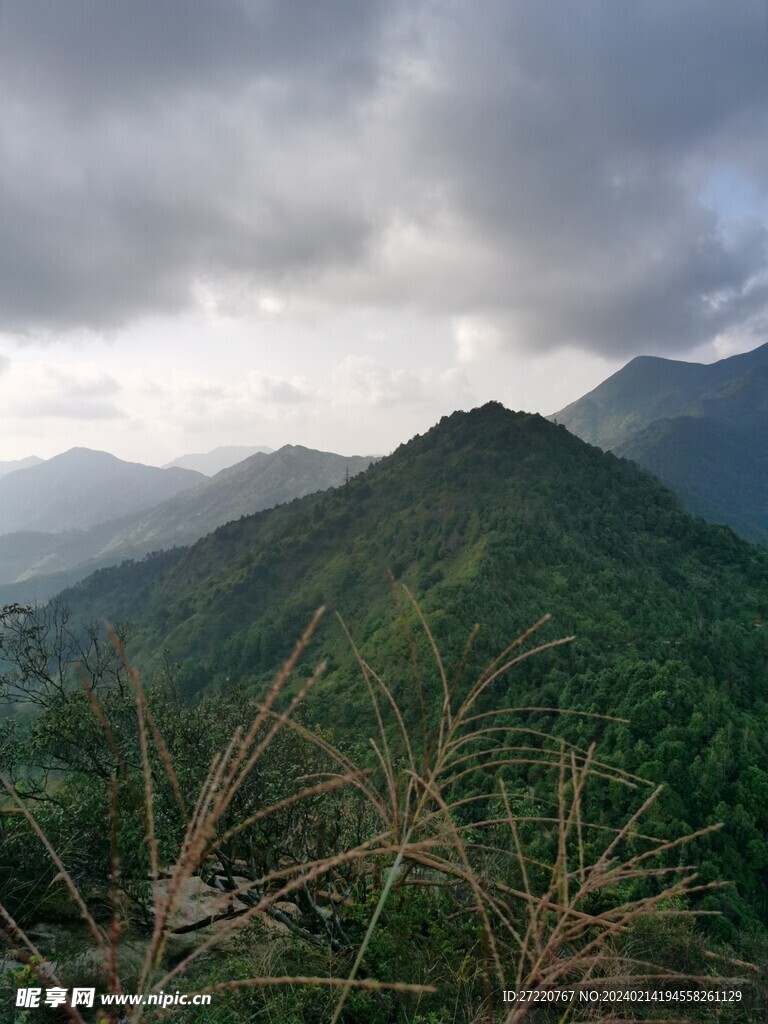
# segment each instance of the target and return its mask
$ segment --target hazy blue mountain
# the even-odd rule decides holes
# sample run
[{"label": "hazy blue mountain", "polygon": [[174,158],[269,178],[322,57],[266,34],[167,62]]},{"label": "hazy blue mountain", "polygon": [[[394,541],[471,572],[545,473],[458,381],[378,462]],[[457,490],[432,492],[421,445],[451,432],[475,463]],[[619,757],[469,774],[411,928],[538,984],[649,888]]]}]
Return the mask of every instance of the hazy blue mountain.
[{"label": "hazy blue mountain", "polygon": [[162,469],[123,461],[108,453],[84,448],[74,448],[66,452],[28,468],[10,473],[0,479],[0,535],[21,530],[30,531],[57,532],[91,527],[110,519],[149,507],[195,485],[204,479],[202,474],[180,468]]},{"label": "hazy blue mountain", "polygon": [[708,365],[692,364],[651,357],[638,357],[581,399],[551,417],[581,438],[632,460],[655,475],[679,494],[689,510],[714,522],[726,523],[747,539],[762,541],[768,534],[768,344],[753,351]]},{"label": "hazy blue mountain", "polygon": [[40,464],[43,460],[36,456],[29,456],[21,459],[6,461],[0,461],[0,478],[17,470],[28,468],[35,465]]},{"label": "hazy blue mountain", "polygon": [[266,446],[245,446],[230,445],[218,447],[206,453],[196,453],[183,455],[166,464],[163,468],[179,467],[194,470],[208,476],[212,476],[252,455],[259,453],[271,453],[275,450]]},{"label": "hazy blue mountain", "polygon": [[193,542],[224,523],[299,497],[343,483],[347,475],[352,476],[368,468],[372,458],[364,456],[344,456],[287,444],[274,453],[259,452],[218,473],[193,491],[175,497],[120,525],[105,551],[155,550]]},{"label": "hazy blue mountain", "polygon": [[100,537],[102,543],[108,543],[114,529],[114,519],[104,524],[100,524],[87,530],[72,530],[56,533],[33,531],[18,531],[0,535],[0,581],[9,582],[43,574],[51,574],[90,558],[98,547]]},{"label": "hazy blue mountain", "polygon": [[[149,552],[195,541],[220,525],[248,514],[321,490],[337,486],[368,467],[373,459],[367,456],[345,456],[313,450],[300,446],[287,445],[273,453],[257,453],[207,479],[201,478],[195,486],[149,508],[79,531],[68,531],[56,534],[27,530],[0,537],[0,600],[43,599],[80,579],[98,567],[114,564],[128,557],[141,557]],[[178,469],[156,472],[189,472]]]}]

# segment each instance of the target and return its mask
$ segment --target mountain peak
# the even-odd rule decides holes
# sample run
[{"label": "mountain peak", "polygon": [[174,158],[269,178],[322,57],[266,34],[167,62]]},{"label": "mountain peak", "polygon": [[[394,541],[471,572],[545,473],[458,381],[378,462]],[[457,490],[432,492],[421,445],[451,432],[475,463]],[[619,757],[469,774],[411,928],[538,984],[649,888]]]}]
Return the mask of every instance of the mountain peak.
[{"label": "mountain peak", "polygon": [[50,464],[59,462],[80,463],[80,464],[102,462],[108,462],[112,463],[125,462],[116,456],[108,452],[101,450],[96,450],[80,446],[75,446],[57,455],[46,461]]},{"label": "mountain peak", "polygon": [[708,364],[688,362],[647,355],[638,356],[581,398],[551,416],[581,438],[606,450],[611,450],[626,442],[631,434],[658,419],[678,416],[692,403],[710,391],[756,367],[768,364],[768,343],[755,349]]}]

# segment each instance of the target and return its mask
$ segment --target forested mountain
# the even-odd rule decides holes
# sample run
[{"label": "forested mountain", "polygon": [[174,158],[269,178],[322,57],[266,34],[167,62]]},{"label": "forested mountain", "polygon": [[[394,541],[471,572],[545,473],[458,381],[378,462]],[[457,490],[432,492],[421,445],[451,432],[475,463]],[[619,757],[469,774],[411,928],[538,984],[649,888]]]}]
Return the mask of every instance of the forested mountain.
[{"label": "forested mountain", "polygon": [[345,456],[308,449],[302,446],[287,445],[272,454],[257,453],[218,473],[193,491],[180,495],[126,521],[117,524],[109,543],[101,553],[122,555],[138,551],[156,550],[194,541],[222,524],[260,510],[337,485],[368,467],[371,459],[361,456]]},{"label": "forested mountain", "polygon": [[[768,554],[722,529],[691,518],[674,495],[632,464],[583,443],[559,425],[491,403],[469,413],[456,413],[342,486],[220,527],[193,546],[95,574],[64,596],[80,616],[135,621],[134,649],[148,679],[165,651],[180,662],[179,688],[187,697],[244,683],[259,690],[290,651],[300,630],[320,603],[340,612],[353,635],[415,717],[406,635],[392,608],[387,571],[404,581],[417,596],[449,666],[457,663],[474,622],[481,626],[465,672],[478,671],[523,629],[547,612],[554,616],[547,636],[575,634],[574,643],[534,658],[487,690],[486,706],[530,705],[581,710],[626,718],[626,723],[533,716],[529,724],[561,732],[585,747],[596,738],[604,760],[667,787],[645,827],[662,836],[723,820],[726,827],[695,844],[704,881],[733,878],[738,888],[705,896],[703,906],[724,910],[723,935],[768,924],[768,707],[766,700],[768,650]],[[374,727],[358,668],[338,622],[329,614],[311,649],[329,660],[329,670],[311,714],[338,736],[362,743]],[[620,788],[598,800],[598,812],[607,818],[625,806],[627,798]],[[438,684],[431,669],[425,673],[426,694],[439,706]],[[525,781],[534,790],[538,776],[534,769]]]},{"label": "forested mountain", "polygon": [[751,419],[758,408],[766,412],[765,371],[768,367],[768,343],[752,351],[727,358],[711,364],[699,364],[647,356],[636,357],[586,395],[562,409],[551,417],[582,439],[606,450],[612,450],[629,439],[634,433],[658,419],[683,415],[704,416],[709,414],[708,403],[728,393],[734,399],[727,418],[744,414]]},{"label": "forested mountain", "polygon": [[[271,454],[259,452],[218,473],[211,480],[194,473],[195,486],[151,507],[93,526],[89,530],[46,533],[27,530],[0,537],[0,584],[6,584],[0,595],[5,600],[43,599],[82,578],[97,567],[114,564],[128,557],[141,557],[151,551],[193,542],[223,523],[265,508],[339,484],[369,466],[372,459],[361,456],[345,456],[287,445]],[[154,470],[158,473],[185,474],[190,470]]]},{"label": "forested mountain", "polygon": [[582,439],[633,460],[659,477],[680,495],[689,510],[714,522],[726,523],[747,539],[761,540],[768,536],[768,465],[765,442],[768,432],[768,344],[755,350],[706,365],[680,362],[653,357],[637,357],[590,393],[551,417]]},{"label": "forested mountain", "polygon": [[191,488],[204,479],[201,474],[182,469],[163,469],[123,461],[108,453],[84,448],[73,449],[33,466],[10,473],[0,479],[0,535],[21,530],[55,532],[87,528],[128,513],[147,508],[184,490]]},{"label": "forested mountain", "polygon": [[259,452],[269,454],[275,450],[265,446],[243,446],[229,445],[218,447],[205,453],[192,453],[181,456],[166,464],[164,468],[179,467],[194,470],[208,476],[212,476],[225,469]]}]

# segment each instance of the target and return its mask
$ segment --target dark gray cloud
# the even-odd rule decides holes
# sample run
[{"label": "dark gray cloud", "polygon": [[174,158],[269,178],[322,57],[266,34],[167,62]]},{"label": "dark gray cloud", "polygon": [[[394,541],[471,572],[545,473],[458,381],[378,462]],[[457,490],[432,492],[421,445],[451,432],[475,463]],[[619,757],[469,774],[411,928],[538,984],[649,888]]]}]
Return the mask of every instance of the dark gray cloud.
[{"label": "dark gray cloud", "polygon": [[368,230],[366,218],[344,200],[342,184],[323,153],[324,145],[342,148],[345,111],[375,85],[379,5],[341,0],[319,5],[280,0],[268,3],[188,3],[181,0],[78,0],[63,6],[55,0],[6,0],[0,13],[0,139],[5,157],[0,172],[0,284],[1,326],[11,332],[84,325],[95,328],[119,326],[148,313],[177,311],[192,303],[197,279],[300,275],[331,263],[358,258]]},{"label": "dark gray cloud", "polygon": [[327,90],[335,104],[347,93],[372,85],[377,34],[385,0],[325,0],[322,4],[293,0],[157,0],[66,0],[3,0],[2,13],[4,83],[9,95],[25,98],[33,96],[53,106],[71,105],[79,116],[112,116],[117,109],[154,106],[185,93],[211,93],[225,96],[248,80],[311,80],[314,88],[304,96],[304,105],[316,103]]},{"label": "dark gray cloud", "polygon": [[547,346],[570,342],[608,352],[688,348],[746,320],[765,305],[766,225],[743,225],[728,232],[719,213],[701,202],[703,186],[711,174],[741,159],[744,171],[764,187],[757,164],[739,149],[767,134],[766,8],[758,1],[726,9],[714,2],[620,4],[591,0],[575,5],[522,2],[486,4],[487,19],[475,18],[469,8],[453,8],[433,35],[430,50],[437,83],[410,105],[411,135],[424,178],[441,181],[449,208],[460,212],[469,234],[479,234],[498,257],[483,282],[468,280],[464,301],[496,314],[517,341]]},{"label": "dark gray cloud", "polygon": [[74,327],[111,328],[157,312],[175,313],[197,302],[201,287],[239,295],[272,289],[301,300],[421,306],[454,317],[485,318],[509,345],[541,349],[567,344],[606,353],[682,352],[721,333],[762,331],[768,304],[768,233],[761,217],[733,219],[725,195],[713,206],[711,181],[736,170],[764,200],[768,168],[768,24],[763,0],[726,5],[719,0],[580,1],[488,0],[480,6],[462,3],[265,0],[190,3],[185,0],[6,0],[0,7],[0,224],[0,329],[20,332]]}]

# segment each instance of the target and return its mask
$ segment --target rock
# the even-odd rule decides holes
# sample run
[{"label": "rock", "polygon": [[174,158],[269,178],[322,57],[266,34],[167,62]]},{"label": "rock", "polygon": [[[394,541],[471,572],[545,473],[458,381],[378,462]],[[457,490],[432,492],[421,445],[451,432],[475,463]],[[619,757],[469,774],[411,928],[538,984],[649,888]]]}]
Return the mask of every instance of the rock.
[{"label": "rock", "polygon": [[[241,927],[233,927],[232,922],[236,915],[241,916],[248,906],[231,892],[223,892],[207,884],[197,876],[186,879],[174,899],[175,910],[169,919],[168,929],[173,940],[197,938],[197,943],[218,930],[232,930],[232,936],[225,940],[227,946],[237,941],[246,925],[245,920]],[[290,930],[284,923],[276,920],[266,913],[259,911],[248,915],[248,923],[256,923],[275,934],[289,934]],[[159,879],[153,884],[153,894],[156,907],[160,907],[169,897],[171,880]],[[246,889],[253,884],[251,880],[241,876],[232,876],[238,888]],[[190,929],[194,924],[200,924],[200,929]]]},{"label": "rock", "polygon": [[301,916],[301,909],[294,903],[286,901],[279,901],[274,903],[274,908],[281,911],[292,918],[296,918]]},{"label": "rock", "polygon": [[291,935],[291,930],[284,922],[277,920],[268,914],[259,912],[255,917],[254,920],[265,929],[277,935]]},{"label": "rock", "polygon": [[[184,880],[180,888],[173,896],[174,911],[169,918],[168,926],[172,932],[202,921],[210,917],[233,916],[236,911],[242,909],[242,904],[230,893],[222,892],[208,885],[196,875]],[[168,901],[172,883],[172,879],[159,879],[152,884],[154,904],[156,908],[164,906]]]}]

